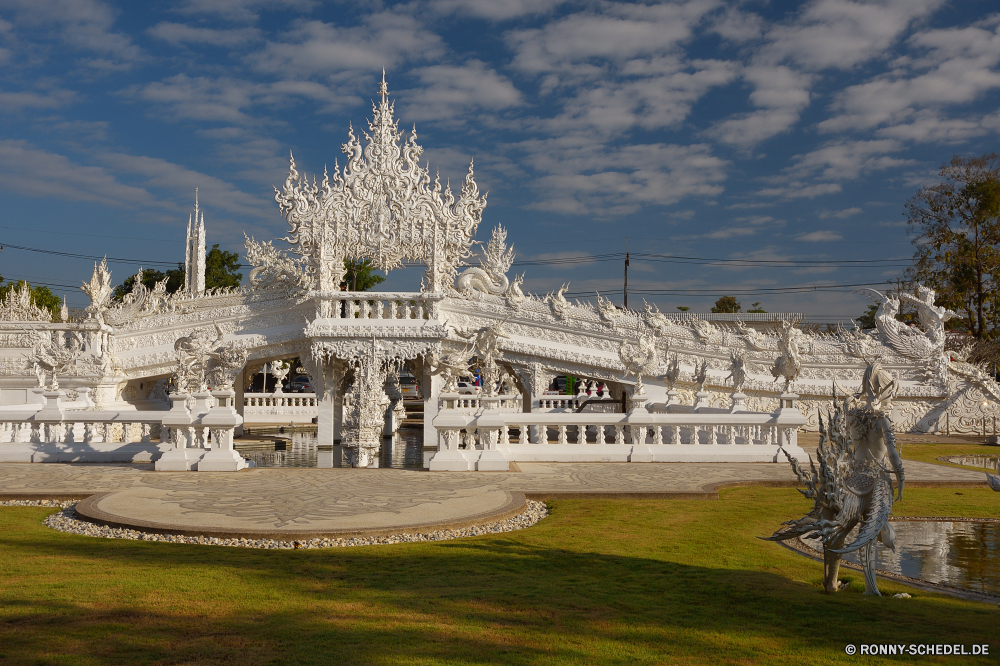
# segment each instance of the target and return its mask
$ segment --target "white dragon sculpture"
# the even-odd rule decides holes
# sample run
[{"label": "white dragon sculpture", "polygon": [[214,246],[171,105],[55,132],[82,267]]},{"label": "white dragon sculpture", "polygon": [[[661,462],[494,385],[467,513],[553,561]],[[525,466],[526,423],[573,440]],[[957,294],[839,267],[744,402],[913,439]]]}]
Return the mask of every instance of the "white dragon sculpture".
[{"label": "white dragon sculpture", "polygon": [[456,290],[463,295],[472,296],[477,292],[499,296],[506,293],[510,285],[506,273],[510,268],[515,255],[513,245],[508,249],[506,245],[506,239],[507,231],[499,224],[493,231],[492,236],[480,258],[480,267],[470,267],[457,276],[455,284]]}]

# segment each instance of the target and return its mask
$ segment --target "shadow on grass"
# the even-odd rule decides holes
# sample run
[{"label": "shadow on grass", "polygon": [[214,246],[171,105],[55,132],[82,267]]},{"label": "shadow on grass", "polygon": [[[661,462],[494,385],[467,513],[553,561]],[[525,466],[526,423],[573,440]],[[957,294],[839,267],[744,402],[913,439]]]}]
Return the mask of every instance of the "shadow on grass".
[{"label": "shadow on grass", "polygon": [[691,524],[678,509],[690,504],[693,514],[717,511],[703,503],[618,501],[560,502],[554,515],[532,530],[456,541],[345,549],[276,551],[93,539],[49,531],[37,523],[44,511],[19,510],[17,519],[0,512],[0,601],[0,652],[12,663],[472,663],[743,663],[800,659],[820,663],[851,662],[842,652],[846,643],[981,643],[997,619],[996,609],[972,603],[925,597],[906,602],[845,593],[828,597],[819,591],[820,565],[753,538],[767,517],[747,506],[719,524]]}]

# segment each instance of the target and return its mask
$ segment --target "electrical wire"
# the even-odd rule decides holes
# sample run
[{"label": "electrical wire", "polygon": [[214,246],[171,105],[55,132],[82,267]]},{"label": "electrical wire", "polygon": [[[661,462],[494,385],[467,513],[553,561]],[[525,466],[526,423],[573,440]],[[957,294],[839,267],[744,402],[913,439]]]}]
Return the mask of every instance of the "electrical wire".
[{"label": "electrical wire", "polygon": [[178,262],[173,262],[150,260],[141,260],[111,257],[103,257],[34,248],[10,244],[0,241],[0,248],[9,248],[72,258],[100,261],[106,259],[111,262],[126,263],[144,266],[154,265],[176,267]]}]

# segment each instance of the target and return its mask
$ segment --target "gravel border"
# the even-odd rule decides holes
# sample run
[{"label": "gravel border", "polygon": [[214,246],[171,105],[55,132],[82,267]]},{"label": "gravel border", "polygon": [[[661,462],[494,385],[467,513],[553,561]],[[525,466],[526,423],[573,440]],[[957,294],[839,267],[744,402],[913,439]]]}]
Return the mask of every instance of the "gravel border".
[{"label": "gravel border", "polygon": [[446,540],[507,532],[532,526],[548,515],[546,503],[533,500],[526,500],[527,509],[521,513],[508,519],[478,526],[424,533],[369,537],[339,538],[317,538],[288,541],[268,539],[224,538],[149,533],[127,528],[117,528],[94,524],[80,519],[74,511],[77,501],[45,500],[10,500],[0,502],[0,506],[28,506],[61,507],[62,511],[52,514],[43,521],[46,526],[61,532],[106,538],[266,549],[332,548]]}]

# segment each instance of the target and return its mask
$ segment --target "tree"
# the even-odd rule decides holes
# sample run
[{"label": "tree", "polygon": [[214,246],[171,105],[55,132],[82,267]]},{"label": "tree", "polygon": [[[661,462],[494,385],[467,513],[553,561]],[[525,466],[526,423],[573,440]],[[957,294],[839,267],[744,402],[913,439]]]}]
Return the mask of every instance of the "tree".
[{"label": "tree", "polygon": [[676,309],[682,312],[686,312],[690,310],[690,306],[677,306]]},{"label": "tree", "polygon": [[978,339],[990,338],[1000,322],[1000,208],[1000,155],[991,153],[980,157],[955,157],[940,169],[941,183],[920,189],[907,203],[908,231],[916,248],[913,267],[905,274],[908,280],[922,283],[937,290],[936,305],[948,307],[960,314],[961,320],[953,320],[952,327],[959,326]]},{"label": "tree", "polygon": [[375,286],[385,281],[385,277],[380,275],[374,274],[370,259],[358,261],[350,259],[345,259],[344,263],[346,271],[344,282],[342,283],[349,291],[369,291]]},{"label": "tree", "polygon": [[[171,295],[183,287],[185,276],[184,264],[182,263],[175,269],[170,269],[166,273],[153,269],[144,269],[141,282],[147,289],[152,290],[158,282],[167,277],[166,292]],[[121,302],[125,296],[133,290],[136,276],[134,275],[126,279],[122,284],[117,286],[112,295],[112,299],[117,302]]]},{"label": "tree", "polygon": [[[58,321],[60,310],[62,305],[62,301],[59,297],[52,293],[48,287],[40,286],[30,287],[31,293],[31,302],[36,306],[51,313],[53,321]],[[2,285],[3,279],[0,275],[0,299],[6,299],[11,291],[15,289],[19,289],[21,285],[27,282],[23,280],[11,281]]]},{"label": "tree", "polygon": [[752,304],[751,309],[746,312],[750,313],[766,313],[766,310],[762,309],[760,302],[756,302]]},{"label": "tree", "polygon": [[874,304],[870,304],[865,313],[858,317],[856,321],[857,326],[862,329],[874,329],[876,326],[875,316],[879,307]]},{"label": "tree", "polygon": [[737,313],[741,312],[741,305],[733,296],[724,296],[716,301],[715,306],[711,308],[711,313]]},{"label": "tree", "polygon": [[239,271],[242,266],[239,262],[239,254],[232,252],[219,250],[219,244],[214,244],[206,254],[205,289],[229,287],[234,288],[241,284],[243,276]]}]

